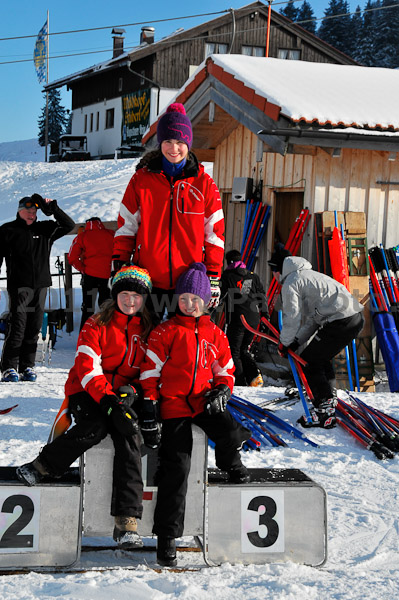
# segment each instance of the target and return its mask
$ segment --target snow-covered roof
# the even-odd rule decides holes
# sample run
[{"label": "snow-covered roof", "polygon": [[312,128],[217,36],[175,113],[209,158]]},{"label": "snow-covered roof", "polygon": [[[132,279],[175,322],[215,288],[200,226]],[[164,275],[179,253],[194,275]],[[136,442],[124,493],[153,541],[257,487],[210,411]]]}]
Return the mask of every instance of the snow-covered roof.
[{"label": "snow-covered roof", "polygon": [[314,123],[318,125],[391,129],[399,129],[399,111],[398,107],[399,89],[399,70],[324,63],[320,63],[238,55],[224,55],[214,54],[211,58],[215,64],[271,103],[280,106],[280,113],[296,122]]}]

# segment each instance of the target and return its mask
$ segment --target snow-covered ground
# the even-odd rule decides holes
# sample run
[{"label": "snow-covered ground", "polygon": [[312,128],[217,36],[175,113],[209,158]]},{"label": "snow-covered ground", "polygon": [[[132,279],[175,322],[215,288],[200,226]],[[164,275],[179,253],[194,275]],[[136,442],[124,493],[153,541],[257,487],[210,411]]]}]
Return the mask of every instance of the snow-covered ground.
[{"label": "snow-covered ground", "polygon": [[[14,600],[42,600],[61,597],[67,600],[151,600],[162,600],[167,598],[229,600],[262,600],[269,597],[275,600],[329,599],[340,600],[391,600],[399,590],[398,552],[399,548],[398,489],[399,479],[398,458],[381,462],[339,427],[330,431],[312,430],[307,435],[320,446],[316,449],[297,439],[283,436],[289,447],[270,448],[243,453],[243,463],[252,468],[299,468],[326,490],[328,501],[328,559],[322,567],[317,568],[291,563],[255,565],[235,565],[226,563],[218,567],[207,567],[200,553],[179,553],[179,564],[189,568],[186,572],[155,571],[148,566],[154,564],[155,552],[134,556],[130,553],[118,551],[84,552],[76,566],[86,572],[53,574],[39,573],[0,575],[0,598]],[[9,161],[4,153],[4,144],[0,144],[0,193],[1,223],[14,219],[18,198],[36,192],[57,199],[63,209],[78,222],[96,214],[110,221],[116,218],[121,197],[134,168],[133,160],[61,164]],[[74,357],[77,335],[75,330],[71,335],[61,331],[50,364],[38,365],[37,383],[0,384],[0,410],[18,404],[12,412],[0,416],[0,466],[17,465],[33,458],[47,439],[49,430],[63,398],[63,387]],[[263,389],[237,388],[235,393],[256,403],[283,395],[282,381],[269,381]],[[398,394],[381,391],[361,395],[365,401],[399,418]],[[294,425],[302,410],[299,403],[277,410],[280,417]],[[65,236],[54,248],[54,257],[67,251],[73,238]],[[53,307],[58,301],[58,280],[54,278],[55,291],[52,295]],[[79,277],[75,277],[77,303],[79,308]],[[0,313],[5,309],[4,293],[0,302]],[[102,538],[98,544],[112,544],[111,540]],[[209,461],[213,467],[213,454],[210,450]],[[83,543],[94,543],[93,539],[85,539]],[[113,571],[100,571],[106,567],[112,567]],[[147,544],[154,544],[154,540],[146,539]],[[309,521],[309,530],[315,525]],[[80,320],[77,312],[75,322]]]}]

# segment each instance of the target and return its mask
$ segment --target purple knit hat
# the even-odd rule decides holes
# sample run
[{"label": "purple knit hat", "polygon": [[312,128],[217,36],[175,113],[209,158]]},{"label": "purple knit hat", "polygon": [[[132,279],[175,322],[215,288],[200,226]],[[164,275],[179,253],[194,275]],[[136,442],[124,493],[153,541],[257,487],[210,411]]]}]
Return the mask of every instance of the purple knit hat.
[{"label": "purple knit hat", "polygon": [[159,144],[166,140],[174,139],[186,143],[189,149],[191,148],[193,139],[193,134],[190,120],[187,116],[184,106],[180,103],[173,103],[168,107],[166,111],[159,120],[157,128],[157,137]]},{"label": "purple knit hat", "polygon": [[187,271],[184,272],[179,278],[176,285],[175,292],[178,296],[184,293],[191,293],[196,295],[203,299],[206,305],[208,304],[211,298],[211,291],[209,278],[206,274],[206,266],[202,263],[197,262],[191,264]]}]

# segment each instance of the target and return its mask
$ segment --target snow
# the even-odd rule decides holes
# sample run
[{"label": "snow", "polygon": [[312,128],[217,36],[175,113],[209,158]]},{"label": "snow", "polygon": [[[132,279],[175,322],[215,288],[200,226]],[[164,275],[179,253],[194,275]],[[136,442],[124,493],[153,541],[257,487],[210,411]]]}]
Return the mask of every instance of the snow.
[{"label": "snow", "polygon": [[[187,571],[179,573],[166,570],[153,571],[155,552],[135,553],[108,550],[83,552],[75,568],[85,572],[45,573],[30,572],[26,574],[0,575],[0,598],[10,600],[45,600],[61,597],[65,600],[161,600],[174,598],[195,600],[262,600],[269,597],[275,600],[323,599],[328,600],[392,600],[398,590],[399,474],[398,460],[381,461],[338,427],[330,431],[312,430],[305,433],[320,446],[314,448],[295,438],[283,436],[289,446],[242,453],[244,463],[251,468],[298,468],[324,488],[328,499],[328,556],[325,564],[318,568],[287,562],[283,564],[206,566],[201,553],[178,553],[179,565],[187,567]],[[38,192],[57,198],[62,208],[76,220],[83,220],[95,213],[109,220],[115,220],[124,189],[134,169],[134,160],[108,161],[62,164],[4,161],[0,163],[0,202],[2,223],[15,217],[17,199],[29,193]],[[19,404],[10,414],[1,415],[0,465],[17,465],[34,458],[45,443],[52,423],[63,398],[63,387],[74,358],[77,333],[68,334],[63,331],[59,335],[50,364],[39,364],[37,383],[0,383],[0,409]],[[236,388],[236,394],[256,403],[283,395],[285,382],[269,380],[262,389]],[[361,394],[366,402],[399,418],[398,394],[386,392],[382,383],[374,394]],[[276,414],[293,425],[303,411],[298,403],[278,410]],[[69,236],[58,242],[54,255],[67,251],[73,238]],[[84,544],[113,545],[108,538],[84,538]],[[58,302],[58,281],[55,277],[53,302]],[[79,277],[74,277],[76,296],[79,297]],[[4,293],[0,302],[2,312],[5,308]],[[148,538],[144,542],[155,546],[155,540]],[[210,450],[210,466],[214,466],[213,454]],[[80,315],[77,311],[74,324],[79,323]]]},{"label": "snow", "polygon": [[271,58],[215,54],[211,58],[216,64],[272,103],[280,107],[283,114],[295,121],[305,120],[310,123],[314,121],[321,125],[328,123],[334,126],[355,126],[371,128],[399,128],[399,113],[397,109],[397,98],[399,94],[399,70],[380,68],[275,59]]}]

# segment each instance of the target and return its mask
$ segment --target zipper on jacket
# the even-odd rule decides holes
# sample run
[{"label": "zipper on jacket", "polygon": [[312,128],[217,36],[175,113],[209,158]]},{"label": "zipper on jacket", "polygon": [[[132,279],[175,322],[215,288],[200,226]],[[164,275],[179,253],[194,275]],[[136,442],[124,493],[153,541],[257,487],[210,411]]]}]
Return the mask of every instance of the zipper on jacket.
[{"label": "zipper on jacket", "polygon": [[170,215],[169,238],[169,272],[170,288],[174,287],[173,286],[172,267],[172,229],[173,207],[173,200],[174,186],[173,182],[170,182],[171,191],[170,196]]},{"label": "zipper on jacket", "polygon": [[186,397],[186,401],[192,412],[194,412],[193,406],[191,404],[189,400],[189,396],[190,396],[193,390],[197,373],[198,368],[199,356],[199,346],[198,325],[198,321],[199,317],[196,317],[196,321],[194,333],[195,333],[196,341],[196,355],[193,375],[192,382],[190,389]]},{"label": "zipper on jacket", "polygon": [[134,345],[134,349],[133,358],[130,362],[128,358],[128,366],[132,367],[134,365],[137,353],[137,346],[138,346],[137,342],[137,338],[135,336],[133,337],[132,338],[132,345]]},{"label": "zipper on jacket", "polygon": [[125,327],[125,335],[126,339],[125,350],[123,356],[123,357],[120,363],[116,368],[112,376],[112,383],[111,381],[112,388],[114,387],[114,383],[118,370],[122,365],[125,359],[128,352],[128,325],[129,321],[128,321]]},{"label": "zipper on jacket", "polygon": [[[184,214],[184,196],[182,193],[182,201],[181,199],[182,205],[181,203],[182,210],[182,214]],[[184,191],[184,182],[181,186],[182,191]]]}]

